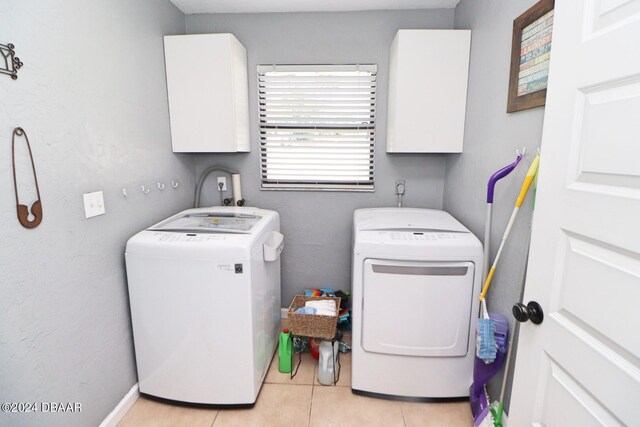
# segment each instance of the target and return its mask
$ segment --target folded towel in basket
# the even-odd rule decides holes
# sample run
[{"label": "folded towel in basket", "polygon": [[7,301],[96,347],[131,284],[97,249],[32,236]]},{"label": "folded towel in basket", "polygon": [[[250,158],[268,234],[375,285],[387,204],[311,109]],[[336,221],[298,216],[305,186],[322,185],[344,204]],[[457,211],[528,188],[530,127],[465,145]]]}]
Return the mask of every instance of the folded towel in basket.
[{"label": "folded towel in basket", "polygon": [[312,308],[316,310],[315,314],[319,315],[334,316],[336,315],[336,306],[335,301],[331,300],[313,300],[305,302],[305,308]]}]

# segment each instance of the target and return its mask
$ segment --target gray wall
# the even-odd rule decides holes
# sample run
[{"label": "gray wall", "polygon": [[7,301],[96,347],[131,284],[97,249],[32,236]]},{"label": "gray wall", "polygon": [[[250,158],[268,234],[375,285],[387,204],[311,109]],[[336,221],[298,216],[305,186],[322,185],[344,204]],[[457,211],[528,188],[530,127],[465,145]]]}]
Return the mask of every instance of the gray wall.
[{"label": "gray wall", "polygon": [[[296,293],[308,288],[328,286],[343,289],[350,289],[352,215],[355,209],[367,207],[394,206],[395,178],[407,179],[405,206],[443,208],[444,155],[389,155],[385,154],[386,134],[388,66],[389,48],[397,30],[401,28],[453,28],[453,10],[397,11],[330,13],[296,13],[187,15],[187,33],[209,33],[232,32],[248,50],[251,139],[251,152],[247,154],[197,155],[197,174],[212,164],[227,166],[241,171],[243,194],[249,205],[275,210],[280,213],[283,233],[286,239],[282,268],[282,301],[285,306]],[[375,193],[260,191],[257,86],[256,65],[273,64],[374,63],[378,65]],[[219,204],[219,195],[215,187],[215,178],[213,173],[204,188],[203,205]]]},{"label": "gray wall", "polygon": [[[540,144],[544,109],[540,108],[507,114],[506,106],[513,20],[536,2],[536,0],[462,0],[455,10],[455,28],[472,28],[472,43],[464,147],[464,154],[447,156],[444,201],[444,208],[458,218],[478,236],[483,238],[486,207],[486,183],[492,173],[515,160],[515,150],[527,146],[527,157],[511,175],[498,182],[494,199],[493,224],[491,239],[491,260],[494,258],[527,169]],[[520,299],[532,212],[531,192],[518,217],[506,246],[487,298],[490,311],[502,313],[509,317],[512,332],[514,323],[510,313],[511,306]],[[502,375],[498,375],[491,383],[489,389],[492,399],[498,399]]]},{"label": "gray wall", "polygon": [[[174,155],[171,151],[164,71],[162,34],[184,32],[184,15],[167,1],[91,0],[71,0],[44,2],[36,0],[12,0],[0,2],[1,43],[12,42],[24,64],[17,81],[0,74],[0,242],[0,402],[81,402],[81,414],[0,414],[0,425],[48,425],[82,426],[99,425],[136,381],[123,253],[126,240],[137,231],[191,204],[194,181],[194,158]],[[39,227],[30,231],[20,226],[16,218],[11,169],[11,131],[18,125],[28,130],[37,169],[45,218]],[[85,220],[81,194],[98,190],[104,190],[107,215]],[[154,191],[143,197],[140,185],[175,179],[181,183],[179,190]],[[23,203],[31,204],[35,195],[28,179],[28,163],[20,162]],[[122,188],[127,187],[129,198],[122,196]],[[23,154],[24,144],[17,149]]]}]

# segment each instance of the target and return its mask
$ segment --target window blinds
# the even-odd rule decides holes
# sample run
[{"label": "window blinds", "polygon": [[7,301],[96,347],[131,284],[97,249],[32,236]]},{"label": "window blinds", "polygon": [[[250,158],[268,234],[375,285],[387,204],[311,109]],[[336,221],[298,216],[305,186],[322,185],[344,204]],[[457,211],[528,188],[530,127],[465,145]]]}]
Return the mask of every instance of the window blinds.
[{"label": "window blinds", "polygon": [[286,189],[373,190],[376,101],[376,65],[263,65],[258,67],[258,80],[260,115],[261,163],[262,189]]}]

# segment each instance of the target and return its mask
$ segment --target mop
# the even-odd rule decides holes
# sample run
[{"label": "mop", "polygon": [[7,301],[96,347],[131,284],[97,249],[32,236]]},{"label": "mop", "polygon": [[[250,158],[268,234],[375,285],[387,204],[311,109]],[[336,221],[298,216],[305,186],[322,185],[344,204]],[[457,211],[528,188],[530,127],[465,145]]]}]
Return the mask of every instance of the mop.
[{"label": "mop", "polygon": [[[494,320],[490,318],[487,308],[485,298],[481,298],[480,316],[478,320],[476,339],[476,356],[487,363],[492,363],[496,357],[495,327]],[[494,190],[497,181],[503,178],[512,172],[522,159],[526,151],[526,146],[521,156],[517,151],[517,159],[511,164],[495,172],[489,179],[487,193],[487,218],[485,227],[483,280],[486,280],[489,264],[490,242],[491,226]]]},{"label": "mop", "polygon": [[487,187],[487,213],[485,227],[483,265],[483,283],[486,278],[489,270],[490,252],[490,248],[489,246],[492,223],[492,215],[494,194],[495,186],[499,180],[510,174],[518,165],[526,153],[526,147],[524,147],[521,155],[516,149],[516,160],[512,163],[497,171],[490,177]]},{"label": "mop", "polygon": [[[489,412],[490,400],[486,391],[485,384],[495,375],[502,362],[508,330],[507,318],[500,314],[493,314],[489,315],[486,309],[486,304],[482,304],[482,322],[488,319],[492,322],[487,325],[490,329],[484,332],[493,338],[493,348],[499,347],[493,363],[487,364],[477,356],[474,360],[474,380],[470,390],[470,402],[476,426],[493,426],[493,418]],[[487,191],[487,218],[485,227],[483,280],[485,279],[489,268],[490,236],[491,232],[493,199],[495,186],[497,182],[512,172],[522,159],[526,151],[526,146],[521,154],[516,150],[517,157],[514,162],[495,172],[489,179]]]}]

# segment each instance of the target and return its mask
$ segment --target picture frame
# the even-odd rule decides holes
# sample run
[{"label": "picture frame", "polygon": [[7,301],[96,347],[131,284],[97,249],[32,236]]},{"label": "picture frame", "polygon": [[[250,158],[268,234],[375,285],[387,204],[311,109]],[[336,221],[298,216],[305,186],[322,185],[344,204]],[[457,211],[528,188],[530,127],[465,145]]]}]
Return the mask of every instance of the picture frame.
[{"label": "picture frame", "polygon": [[512,48],[511,55],[507,107],[507,112],[510,113],[538,107],[545,105],[547,88],[550,54],[552,41],[553,23],[554,0],[541,0],[513,21]]}]

